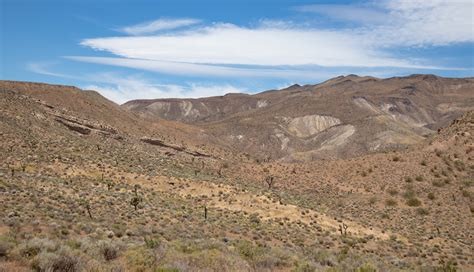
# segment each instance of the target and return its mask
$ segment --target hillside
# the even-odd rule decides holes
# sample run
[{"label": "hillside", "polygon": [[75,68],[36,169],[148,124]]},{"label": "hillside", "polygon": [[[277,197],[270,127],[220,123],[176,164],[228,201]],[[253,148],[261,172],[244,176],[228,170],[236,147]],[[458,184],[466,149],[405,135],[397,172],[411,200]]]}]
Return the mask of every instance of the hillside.
[{"label": "hillside", "polygon": [[[410,78],[418,90],[410,102],[421,106],[405,108],[392,101],[401,112],[391,115],[376,107],[380,113],[373,115],[352,100],[368,83],[350,83],[356,90],[332,88],[336,83],[347,84],[343,78],[333,79],[318,86],[300,86],[248,96],[268,99],[268,105],[259,109],[233,113],[231,117],[195,125],[181,123],[133,113],[93,92],[65,86],[5,81],[0,83],[0,271],[353,271],[473,271],[474,159],[474,111],[466,111],[473,105],[470,79]],[[251,129],[257,122],[271,119],[275,112],[289,116],[314,113],[316,106],[323,116],[326,98],[322,88],[327,92],[339,93],[341,109],[352,107],[353,113],[366,113],[367,128],[381,115],[398,132],[402,123],[417,135],[429,130],[429,138],[422,137],[404,150],[365,152],[358,156],[300,163],[254,158],[252,148],[248,155],[234,151],[218,132],[226,126],[230,129]],[[358,132],[364,123],[348,112],[315,119],[305,118],[290,122],[296,129],[284,133],[312,133],[313,129],[329,124],[334,127],[354,126]],[[374,86],[371,95],[364,98],[375,106],[388,100],[386,93],[403,97],[399,89],[379,91]],[[436,120],[437,126],[424,125],[416,130],[409,126],[413,120],[428,122],[421,112]],[[446,80],[460,85],[457,89],[440,83]],[[307,130],[297,129],[305,123],[314,124]],[[267,127],[282,127],[278,124],[261,122]],[[284,102],[300,106],[292,111]],[[434,97],[432,102],[421,100],[424,96]],[[254,125],[245,126],[245,119]],[[393,78],[395,82],[408,80]]]},{"label": "hillside", "polygon": [[253,95],[231,94],[225,96],[196,99],[167,99],[130,101],[121,106],[149,119],[162,118],[181,121],[196,125],[218,138],[221,144],[242,152],[246,152],[262,159],[270,159],[284,161],[306,161],[324,158],[348,158],[370,153],[402,149],[420,143],[466,111],[474,109],[474,81],[469,78],[462,79],[444,78],[431,75],[416,75],[383,79],[350,75],[333,78],[320,84],[303,86],[295,85],[285,89],[264,92]]}]

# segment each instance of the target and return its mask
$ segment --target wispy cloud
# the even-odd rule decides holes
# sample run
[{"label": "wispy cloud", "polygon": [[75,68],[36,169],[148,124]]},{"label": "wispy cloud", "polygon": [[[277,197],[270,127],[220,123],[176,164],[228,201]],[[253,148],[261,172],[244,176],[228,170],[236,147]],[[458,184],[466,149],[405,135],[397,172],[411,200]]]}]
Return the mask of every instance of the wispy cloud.
[{"label": "wispy cloud", "polygon": [[161,84],[140,75],[126,75],[108,72],[90,74],[74,75],[62,73],[58,73],[52,70],[53,63],[39,62],[33,62],[28,64],[27,69],[33,72],[44,75],[81,81],[86,83],[79,86],[83,89],[88,90],[95,90],[105,97],[118,104],[122,104],[133,99],[179,98],[196,98],[223,95],[229,93],[241,93],[248,92],[248,89],[224,83],[220,84],[197,82],[184,83],[180,85],[176,84]]},{"label": "wispy cloud", "polygon": [[123,58],[99,57],[73,56],[67,56],[63,58],[76,61],[100,64],[131,68],[159,73],[186,76],[212,77],[235,78],[271,78],[299,80],[325,78],[333,76],[335,72],[323,71],[328,70],[321,67],[303,67],[299,66],[292,69],[288,68],[272,69],[253,66],[247,68],[237,67],[232,67],[220,65],[212,65],[188,63],[179,62],[161,61],[139,59]]},{"label": "wispy cloud", "polygon": [[316,13],[320,15],[325,15],[335,20],[349,21],[366,24],[370,23],[370,24],[386,22],[387,19],[386,12],[375,7],[366,6],[350,5],[346,5],[317,4],[313,5],[308,5],[298,6],[293,9],[300,12]]},{"label": "wispy cloud", "polygon": [[201,21],[197,19],[187,18],[182,18],[178,19],[160,19],[131,26],[125,27],[119,30],[130,35],[146,35],[155,33],[159,31],[175,29],[193,25],[200,23]]},{"label": "wispy cloud", "polygon": [[339,21],[351,21],[361,23],[361,28],[340,30],[352,32],[374,47],[438,46],[466,42],[474,42],[474,22],[473,18],[474,4],[473,0],[438,0],[434,1],[414,0],[383,0],[385,1],[374,2],[370,5],[309,5],[294,7],[301,12],[311,12],[320,15],[325,15]]}]

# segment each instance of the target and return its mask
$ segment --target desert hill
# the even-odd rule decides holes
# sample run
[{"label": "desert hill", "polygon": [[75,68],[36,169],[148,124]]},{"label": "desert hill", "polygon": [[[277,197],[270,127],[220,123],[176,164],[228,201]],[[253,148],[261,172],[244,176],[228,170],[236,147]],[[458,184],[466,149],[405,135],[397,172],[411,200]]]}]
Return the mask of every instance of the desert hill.
[{"label": "desert hill", "polygon": [[139,100],[126,102],[122,107],[150,119],[162,118],[170,120],[175,120],[198,126],[217,138],[221,144],[239,151],[253,154],[263,159],[275,159],[283,161],[305,161],[324,158],[345,158],[383,151],[402,149],[422,142],[439,128],[445,126],[468,110],[474,110],[474,81],[469,78],[444,78],[432,75],[416,75],[383,79],[349,75],[337,77],[316,85],[294,85],[282,90],[268,91],[252,95],[240,94],[230,94],[225,96],[196,99],[173,99]]},{"label": "desert hill", "polygon": [[[190,121],[186,124],[130,111],[111,102],[96,93],[66,86],[6,81],[0,83],[0,271],[328,271],[469,271],[473,270],[474,159],[474,120],[471,79],[448,79],[419,75],[406,78],[379,79],[351,76],[336,78],[316,86],[295,86],[254,95],[233,95],[267,100],[269,104],[260,108],[233,112],[231,116],[210,121]],[[291,153],[293,160],[259,160],[253,149],[247,151],[244,145],[234,150],[223,136],[224,128],[240,130],[243,135],[256,127],[259,120],[266,128],[280,129],[295,139],[305,139],[304,134],[316,133],[317,137],[341,127],[354,126],[354,135],[363,128],[387,129],[420,138],[392,151],[379,149],[346,158],[331,155],[332,159],[298,162],[305,154]],[[411,97],[399,89],[410,81],[416,90]],[[340,101],[339,116],[323,104],[334,103],[332,99]],[[275,113],[292,119],[284,127],[274,119]],[[392,103],[397,110],[384,111],[384,103]],[[352,143],[351,135],[348,145],[365,144],[363,137]],[[385,81],[391,82],[386,89],[375,87]],[[329,129],[313,132],[317,128],[329,125]],[[297,117],[317,114],[324,117]],[[407,97],[409,103],[398,103]],[[273,144],[279,149],[281,141]]]}]

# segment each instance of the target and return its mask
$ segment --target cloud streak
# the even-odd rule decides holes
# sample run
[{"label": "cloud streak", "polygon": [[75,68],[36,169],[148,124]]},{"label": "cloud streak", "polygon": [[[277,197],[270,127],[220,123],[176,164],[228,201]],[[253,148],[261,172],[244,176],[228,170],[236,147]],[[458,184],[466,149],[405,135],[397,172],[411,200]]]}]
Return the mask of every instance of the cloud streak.
[{"label": "cloud streak", "polygon": [[146,35],[155,33],[159,31],[175,29],[193,25],[200,23],[201,21],[197,19],[187,18],[182,18],[180,19],[160,19],[131,26],[125,27],[120,29],[120,31],[134,36],[139,35]]},{"label": "cloud streak", "polygon": [[154,82],[151,80],[138,75],[129,75],[125,76],[114,73],[100,73],[81,75],[73,75],[60,73],[50,70],[52,63],[37,62],[37,63],[32,62],[27,65],[27,69],[35,73],[62,78],[78,80],[86,83],[79,86],[83,89],[88,90],[95,90],[105,97],[118,104],[122,104],[133,99],[180,98],[196,98],[223,95],[229,93],[240,93],[249,92],[246,88],[239,87],[224,83],[220,84],[198,83],[194,82],[181,84],[162,84]]}]

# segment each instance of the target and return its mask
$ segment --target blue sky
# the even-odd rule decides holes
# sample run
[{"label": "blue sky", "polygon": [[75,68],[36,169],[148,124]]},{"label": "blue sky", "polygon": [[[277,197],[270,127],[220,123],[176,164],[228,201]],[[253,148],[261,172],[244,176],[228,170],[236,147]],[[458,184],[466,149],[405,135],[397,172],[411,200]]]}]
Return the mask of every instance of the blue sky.
[{"label": "blue sky", "polygon": [[267,0],[225,1],[174,1],[52,0],[0,0],[0,79],[44,82],[73,85],[86,89],[94,89],[115,102],[122,103],[130,99],[174,97],[201,97],[236,92],[253,93],[269,89],[281,88],[295,83],[312,84],[343,74],[354,74],[384,77],[423,73],[454,77],[473,76],[474,8],[472,0],[432,0],[330,1]]}]

